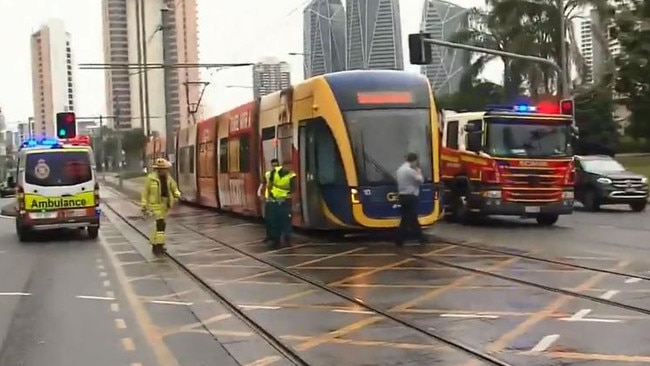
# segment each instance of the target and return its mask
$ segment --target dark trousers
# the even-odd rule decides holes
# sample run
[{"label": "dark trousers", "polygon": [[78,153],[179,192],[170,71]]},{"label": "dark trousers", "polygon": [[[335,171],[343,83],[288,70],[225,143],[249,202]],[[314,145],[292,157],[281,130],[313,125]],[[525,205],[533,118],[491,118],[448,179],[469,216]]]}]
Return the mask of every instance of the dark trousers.
[{"label": "dark trousers", "polygon": [[423,233],[418,220],[418,197],[414,195],[400,195],[399,200],[401,215],[401,220],[397,232],[396,243],[401,244],[406,240],[413,239],[422,242],[424,241]]},{"label": "dark trousers", "polygon": [[288,240],[291,230],[290,201],[267,201],[265,205],[265,217],[267,240],[270,240],[277,244],[282,240]]}]

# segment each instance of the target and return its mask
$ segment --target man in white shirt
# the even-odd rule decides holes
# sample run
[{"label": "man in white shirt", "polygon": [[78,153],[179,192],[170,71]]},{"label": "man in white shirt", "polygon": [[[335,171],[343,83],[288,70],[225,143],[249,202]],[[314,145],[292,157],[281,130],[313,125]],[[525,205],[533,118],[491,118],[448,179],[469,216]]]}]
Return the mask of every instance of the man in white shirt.
[{"label": "man in white shirt", "polygon": [[417,239],[422,245],[425,241],[421,227],[418,220],[418,212],[420,188],[424,180],[421,170],[418,165],[418,156],[414,153],[408,153],[406,160],[396,171],[396,177],[399,195],[399,201],[401,212],[401,218],[395,242],[397,246],[402,246],[404,241],[410,238]]}]

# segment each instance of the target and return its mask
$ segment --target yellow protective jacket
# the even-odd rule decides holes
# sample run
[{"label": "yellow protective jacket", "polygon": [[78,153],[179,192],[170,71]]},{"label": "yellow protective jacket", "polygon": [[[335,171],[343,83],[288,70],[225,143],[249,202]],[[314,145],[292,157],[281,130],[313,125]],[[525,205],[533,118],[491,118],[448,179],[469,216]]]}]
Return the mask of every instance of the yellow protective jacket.
[{"label": "yellow protective jacket", "polygon": [[[146,180],[145,179],[144,189],[141,196],[141,203],[142,207],[154,208],[162,204],[161,189],[161,182],[156,172],[147,175]],[[173,207],[177,199],[180,198],[181,194],[175,181],[169,174],[167,178],[169,196],[169,203],[168,207]]]}]

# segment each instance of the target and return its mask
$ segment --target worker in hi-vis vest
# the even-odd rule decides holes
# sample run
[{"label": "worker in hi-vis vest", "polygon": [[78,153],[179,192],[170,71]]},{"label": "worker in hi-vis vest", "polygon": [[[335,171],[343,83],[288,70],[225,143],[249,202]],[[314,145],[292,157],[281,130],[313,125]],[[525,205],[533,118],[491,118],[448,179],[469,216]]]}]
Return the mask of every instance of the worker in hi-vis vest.
[{"label": "worker in hi-vis vest", "polygon": [[266,172],[264,177],[264,181],[260,186],[258,192],[258,196],[262,197],[263,192],[264,206],[264,213],[266,228],[266,242],[271,242],[273,247],[279,247],[283,244],[290,245],[291,221],[291,195],[295,188],[295,179],[296,175],[290,168],[281,166],[278,159],[272,159],[271,162],[272,169]]},{"label": "worker in hi-vis vest", "polygon": [[169,173],[171,163],[163,158],[157,158],[153,167],[154,172],[150,173],[146,178],[141,198],[141,205],[143,213],[146,217],[151,212],[155,218],[155,225],[149,239],[152,246],[152,251],[156,254],[162,254],[164,251],[166,220],[168,213],[182,195],[175,181]]}]

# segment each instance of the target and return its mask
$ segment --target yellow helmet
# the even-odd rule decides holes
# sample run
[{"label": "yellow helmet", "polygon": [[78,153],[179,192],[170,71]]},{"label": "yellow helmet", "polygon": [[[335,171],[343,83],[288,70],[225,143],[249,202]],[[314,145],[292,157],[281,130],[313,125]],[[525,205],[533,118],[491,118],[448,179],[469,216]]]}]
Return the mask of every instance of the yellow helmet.
[{"label": "yellow helmet", "polygon": [[166,169],[170,168],[172,164],[167,160],[163,158],[157,158],[153,166],[154,169]]}]

